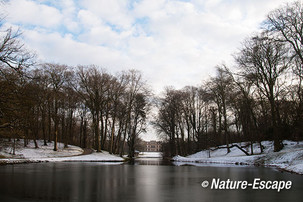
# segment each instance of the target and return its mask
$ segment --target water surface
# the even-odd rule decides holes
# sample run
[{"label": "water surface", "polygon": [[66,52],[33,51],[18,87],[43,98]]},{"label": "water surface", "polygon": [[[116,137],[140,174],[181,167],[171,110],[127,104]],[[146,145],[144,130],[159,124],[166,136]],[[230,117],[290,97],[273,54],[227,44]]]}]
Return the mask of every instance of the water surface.
[{"label": "water surface", "polygon": [[[193,166],[176,166],[172,165],[168,162],[150,159],[146,159],[142,161],[136,161],[133,165],[127,164],[122,164],[118,165],[114,164],[94,163],[71,163],[73,162],[25,164],[0,166],[0,201],[136,201],[140,202],[149,201],[234,201],[265,201],[270,202],[285,201],[289,202],[294,201],[302,201],[303,197],[303,176],[278,171],[274,169],[259,167],[237,166],[219,166],[215,165]],[[212,190],[209,188],[202,188],[201,182],[205,180],[211,181],[214,178],[237,180],[246,180],[252,183],[254,178],[260,178],[264,180],[291,180],[293,183],[291,190],[283,190],[279,193],[274,190],[253,190],[249,188],[246,190]]]}]

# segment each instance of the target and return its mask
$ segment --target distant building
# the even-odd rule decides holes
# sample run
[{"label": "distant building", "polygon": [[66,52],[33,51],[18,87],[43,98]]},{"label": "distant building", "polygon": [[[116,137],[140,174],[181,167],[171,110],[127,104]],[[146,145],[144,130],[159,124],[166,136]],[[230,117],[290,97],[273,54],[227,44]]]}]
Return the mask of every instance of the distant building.
[{"label": "distant building", "polygon": [[148,141],[144,142],[144,151],[149,152],[161,152],[162,148],[162,142],[160,141]]}]

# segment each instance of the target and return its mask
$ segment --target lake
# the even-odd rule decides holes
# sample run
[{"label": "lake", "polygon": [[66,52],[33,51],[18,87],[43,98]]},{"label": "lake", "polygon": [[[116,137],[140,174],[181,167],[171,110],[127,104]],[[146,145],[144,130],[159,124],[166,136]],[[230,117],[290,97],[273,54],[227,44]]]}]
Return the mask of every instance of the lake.
[{"label": "lake", "polygon": [[[190,202],[197,201],[264,201],[271,202],[269,201],[303,201],[303,176],[279,171],[275,169],[261,167],[216,165],[212,164],[197,166],[192,166],[186,165],[180,166],[176,166],[166,161],[151,159],[143,159],[130,164],[107,164],[95,162],[71,162],[49,163],[21,164],[0,166],[0,201],[124,201],[146,202],[153,201],[186,201]],[[279,180],[292,181],[292,185],[291,189],[278,192],[275,190],[254,190],[249,187],[245,190],[216,190],[202,187],[201,183],[206,180],[211,182],[213,178],[224,180],[245,180],[252,183],[256,177],[265,180]]]}]

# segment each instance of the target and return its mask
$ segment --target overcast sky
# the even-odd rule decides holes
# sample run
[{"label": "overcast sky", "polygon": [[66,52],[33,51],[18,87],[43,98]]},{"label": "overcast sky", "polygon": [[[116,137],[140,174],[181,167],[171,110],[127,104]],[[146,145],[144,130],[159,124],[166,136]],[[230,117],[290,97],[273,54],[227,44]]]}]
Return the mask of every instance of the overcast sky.
[{"label": "overcast sky", "polygon": [[161,92],[165,86],[174,86],[178,88],[188,85],[197,85],[215,72],[214,66],[224,63],[232,64],[232,54],[236,52],[243,40],[251,34],[259,29],[261,23],[265,18],[268,12],[290,1],[284,0],[127,0],[23,0],[10,0],[4,8],[6,16],[7,25],[19,26],[23,32],[23,37],[28,48],[36,52],[41,61],[60,63],[71,65],[85,65],[94,64],[107,69],[112,73],[129,69],[136,69],[141,71],[148,82],[156,93]]},{"label": "overcast sky", "polygon": [[162,91],[166,85],[181,88],[187,85],[199,85],[204,80],[215,73],[215,66],[223,63],[232,66],[232,54],[236,52],[244,39],[259,30],[261,22],[265,19],[268,12],[291,0],[55,0],[11,0],[1,8],[6,16],[6,26],[18,26],[23,32],[23,38],[27,47],[36,52],[41,62],[52,62],[76,66],[94,64],[107,69],[112,74],[122,70],[133,69],[139,69],[156,94]]}]

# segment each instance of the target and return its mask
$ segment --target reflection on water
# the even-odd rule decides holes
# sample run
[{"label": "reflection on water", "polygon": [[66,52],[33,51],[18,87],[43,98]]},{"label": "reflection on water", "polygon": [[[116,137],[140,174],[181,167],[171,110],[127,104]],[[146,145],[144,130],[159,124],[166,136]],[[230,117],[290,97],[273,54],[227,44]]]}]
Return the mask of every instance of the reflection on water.
[{"label": "reflection on water", "polygon": [[155,165],[159,166],[166,165],[173,165],[173,163],[171,161],[165,160],[161,158],[138,158],[133,161],[128,163],[131,165]]},{"label": "reflection on water", "polygon": [[[141,201],[235,201],[302,201],[303,195],[303,176],[286,173],[282,173],[272,169],[251,167],[225,167],[205,166],[201,167],[195,166],[165,166],[165,162],[149,159],[143,159],[135,161],[135,165],[124,164],[120,165],[107,165],[103,163],[52,163],[30,164],[0,166],[0,201]],[[260,178],[266,180],[291,180],[293,184],[292,190],[282,190],[279,194],[275,191],[255,190],[217,190],[203,189],[200,183],[204,180],[212,180],[212,178],[253,181],[254,178]]]}]

